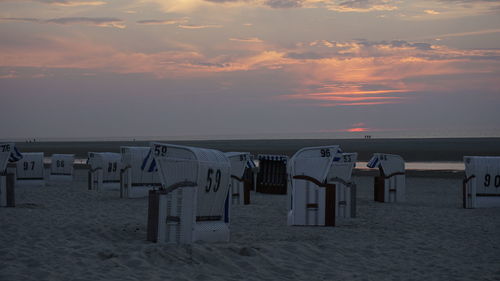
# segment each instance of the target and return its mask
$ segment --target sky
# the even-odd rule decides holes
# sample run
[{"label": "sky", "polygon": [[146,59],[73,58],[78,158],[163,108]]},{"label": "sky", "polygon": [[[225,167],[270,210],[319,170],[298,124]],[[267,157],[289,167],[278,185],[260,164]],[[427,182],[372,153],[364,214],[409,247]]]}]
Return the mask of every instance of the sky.
[{"label": "sky", "polygon": [[0,139],[31,138],[46,139],[69,138],[147,138],[154,137],[187,139],[276,138],[322,138],[376,136],[405,137],[500,136],[500,1],[484,0],[204,0],[0,0],[0,117],[2,121]]}]

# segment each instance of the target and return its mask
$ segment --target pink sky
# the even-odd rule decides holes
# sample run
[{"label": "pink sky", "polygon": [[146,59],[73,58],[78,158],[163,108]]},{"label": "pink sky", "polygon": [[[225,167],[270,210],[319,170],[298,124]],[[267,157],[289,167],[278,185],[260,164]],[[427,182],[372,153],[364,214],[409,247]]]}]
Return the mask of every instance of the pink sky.
[{"label": "pink sky", "polygon": [[[431,131],[447,136],[500,136],[500,121],[496,113],[500,105],[500,2],[481,0],[401,1],[381,0],[267,0],[247,1],[189,0],[185,1],[133,0],[116,1],[50,0],[0,1],[0,116],[5,122],[0,133],[0,139],[35,137],[44,138],[182,136],[203,136],[215,138],[240,137],[244,138],[277,137],[338,137],[340,132],[389,132],[393,137],[414,132],[414,136],[424,136]],[[330,132],[314,136],[309,132]]]}]

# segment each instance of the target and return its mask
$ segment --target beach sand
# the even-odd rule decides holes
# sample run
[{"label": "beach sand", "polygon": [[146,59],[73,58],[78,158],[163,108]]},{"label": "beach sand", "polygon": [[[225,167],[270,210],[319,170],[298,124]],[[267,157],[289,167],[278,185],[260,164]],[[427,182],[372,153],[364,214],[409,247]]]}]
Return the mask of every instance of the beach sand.
[{"label": "beach sand", "polygon": [[500,208],[482,209],[460,209],[459,204],[459,187],[462,180],[458,177],[427,177],[423,174],[407,177],[407,203],[389,204],[372,202],[372,177],[354,176],[358,189],[358,218],[340,221],[337,227],[287,227],[286,222],[286,196],[253,194],[251,206],[232,206],[231,241],[227,243],[196,243],[192,245],[163,245],[146,242],[147,199],[120,199],[118,191],[99,192],[87,190],[86,169],[76,169],[76,180],[72,183],[49,182],[45,187],[16,187],[16,208],[0,208],[0,280],[267,280],[500,280]]}]

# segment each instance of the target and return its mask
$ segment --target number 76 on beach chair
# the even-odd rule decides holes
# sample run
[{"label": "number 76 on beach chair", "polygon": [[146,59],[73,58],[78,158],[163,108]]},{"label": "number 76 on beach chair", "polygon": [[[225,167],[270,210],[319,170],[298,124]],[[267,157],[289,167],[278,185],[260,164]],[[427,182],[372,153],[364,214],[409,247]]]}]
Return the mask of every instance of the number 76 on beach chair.
[{"label": "number 76 on beach chair", "polygon": [[23,158],[22,154],[17,150],[14,143],[0,143],[0,207],[15,207],[15,195],[14,191],[15,185],[15,174],[7,171],[7,166],[9,162],[17,162]]}]

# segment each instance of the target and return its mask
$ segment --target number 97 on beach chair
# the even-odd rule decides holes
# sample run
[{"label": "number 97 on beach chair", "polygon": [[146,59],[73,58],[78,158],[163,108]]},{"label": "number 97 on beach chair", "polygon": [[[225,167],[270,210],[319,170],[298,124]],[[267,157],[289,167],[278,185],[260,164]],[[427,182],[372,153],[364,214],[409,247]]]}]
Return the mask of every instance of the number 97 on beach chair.
[{"label": "number 97 on beach chair", "polygon": [[147,233],[148,241],[166,243],[190,244],[196,241],[205,241],[209,242],[222,241],[229,241],[229,199],[229,187],[231,166],[228,158],[222,152],[215,150],[158,143],[152,143],[151,147],[158,170],[162,186],[161,190],[153,190],[149,192],[148,227]]}]

